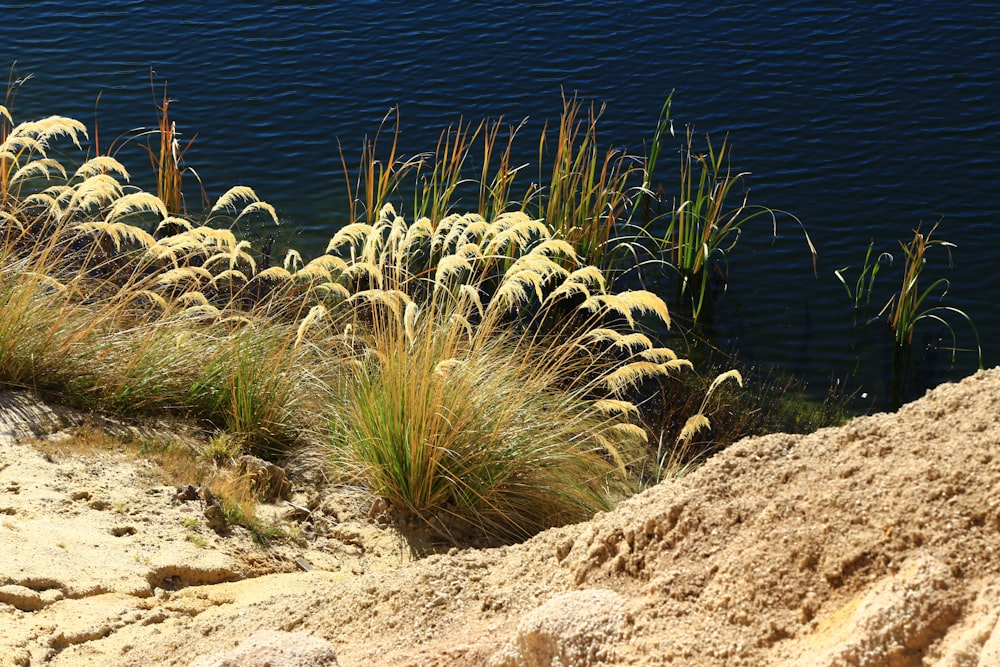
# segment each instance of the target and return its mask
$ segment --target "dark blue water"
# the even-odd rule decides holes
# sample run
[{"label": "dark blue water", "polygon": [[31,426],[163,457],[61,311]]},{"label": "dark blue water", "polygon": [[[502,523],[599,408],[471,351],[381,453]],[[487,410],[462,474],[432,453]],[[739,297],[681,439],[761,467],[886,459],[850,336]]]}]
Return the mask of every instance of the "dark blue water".
[{"label": "dark blue water", "polygon": [[[780,220],[777,239],[766,224],[747,230],[730,259],[730,285],[719,335],[749,359],[785,366],[818,381],[852,369],[858,341],[849,304],[833,270],[860,264],[869,240],[890,251],[918,225],[942,221],[937,235],[957,244],[952,270],[944,253],[930,256],[929,274],[952,281],[946,303],[970,313],[980,330],[986,366],[1000,364],[1000,289],[996,285],[1000,210],[1000,5],[994,2],[888,2],[811,0],[764,3],[601,2],[595,1],[480,4],[454,1],[319,3],[293,2],[197,3],[81,2],[5,3],[0,64],[34,76],[19,92],[13,112],[21,120],[58,112],[92,124],[98,92],[101,143],[138,126],[156,124],[150,67],[159,82],[168,81],[173,117],[186,138],[199,135],[186,157],[215,197],[233,184],[251,185],[297,231],[297,245],[317,253],[347,215],[338,141],[352,162],[391,106],[401,108],[403,152],[432,151],[441,130],[460,119],[503,116],[513,122],[530,118],[524,136],[533,136],[561,110],[561,90],[608,105],[601,124],[603,141],[642,154],[665,97],[674,89],[673,118],[719,138],[729,132],[737,168],[750,171],[751,202],[793,212],[807,226],[820,253],[816,278],[796,225]],[[868,356],[857,378],[868,392],[881,392],[877,356]],[[127,145],[120,155],[142,184],[145,160],[138,146]],[[977,360],[966,353],[952,370],[940,365],[938,379],[971,373]],[[960,343],[975,343],[965,322],[953,319]]]}]

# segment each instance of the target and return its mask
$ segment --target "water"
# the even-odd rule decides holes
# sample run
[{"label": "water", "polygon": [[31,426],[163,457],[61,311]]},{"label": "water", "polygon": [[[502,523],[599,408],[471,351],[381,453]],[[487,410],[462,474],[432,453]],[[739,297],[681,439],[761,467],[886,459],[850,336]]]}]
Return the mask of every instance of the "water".
[{"label": "water", "polygon": [[[943,253],[931,256],[928,274],[952,281],[946,303],[971,314],[980,332],[986,366],[1000,364],[1000,316],[995,266],[1000,230],[994,222],[1000,207],[1000,88],[995,70],[1000,60],[1000,7],[995,3],[807,1],[705,5],[645,0],[507,3],[489,8],[459,1],[319,3],[301,2],[195,3],[81,2],[5,3],[0,63],[33,76],[17,96],[14,113],[21,120],[58,112],[93,124],[96,97],[102,145],[134,127],[156,125],[150,68],[169,86],[172,114],[185,138],[198,135],[187,157],[213,196],[238,183],[252,186],[296,233],[295,245],[316,254],[346,217],[338,140],[351,163],[390,107],[401,108],[403,152],[432,151],[441,130],[459,120],[503,116],[513,122],[529,118],[525,136],[533,136],[561,110],[561,90],[608,105],[600,129],[605,142],[642,154],[665,97],[674,89],[674,124],[694,123],[698,131],[731,138],[736,168],[750,171],[751,201],[794,213],[807,227],[820,252],[816,277],[796,225],[784,219],[774,239],[766,225],[748,230],[730,259],[730,286],[719,336],[749,359],[788,368],[819,383],[850,372],[858,355],[852,344],[868,346],[864,364],[852,381],[876,396],[884,391],[871,340],[857,340],[848,300],[832,271],[860,264],[869,241],[892,252],[916,225],[942,221],[937,235],[957,244],[951,270]],[[976,358],[964,353],[953,370],[939,363],[930,382],[964,376],[975,369]],[[145,158],[136,144],[127,144],[120,155],[143,186]],[[965,322],[954,320],[960,344],[975,342]]]}]

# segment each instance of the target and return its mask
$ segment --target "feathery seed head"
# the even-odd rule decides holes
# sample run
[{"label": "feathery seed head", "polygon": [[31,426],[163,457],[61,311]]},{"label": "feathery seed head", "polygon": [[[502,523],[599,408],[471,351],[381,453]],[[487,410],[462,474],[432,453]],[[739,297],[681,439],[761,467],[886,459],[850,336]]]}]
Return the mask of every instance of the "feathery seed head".
[{"label": "feathery seed head", "polygon": [[626,417],[632,416],[639,417],[639,409],[635,404],[629,401],[614,399],[602,399],[594,401],[592,407],[599,412],[606,415],[620,415]]},{"label": "feathery seed head", "polygon": [[159,285],[170,285],[179,283],[183,281],[192,281],[199,282],[203,280],[207,281],[211,281],[213,277],[212,273],[203,267],[193,266],[188,267],[183,267],[169,270],[160,275],[156,282]]},{"label": "feathery seed head", "polygon": [[186,231],[191,231],[193,227],[192,223],[185,219],[177,216],[168,215],[162,219],[153,232],[157,233],[164,229],[170,229],[173,227],[178,227]]},{"label": "feathery seed head", "polygon": [[250,203],[256,203],[260,201],[253,189],[247,186],[234,186],[221,196],[218,199],[210,211],[210,216],[222,210],[232,210],[234,213],[237,209],[237,202],[242,201]]},{"label": "feathery seed head", "polygon": [[54,159],[48,158],[41,158],[29,162],[22,167],[16,170],[8,179],[8,183],[12,185],[24,180],[35,178],[44,178],[47,180],[51,179],[53,173],[60,175],[64,180],[66,177],[66,172],[62,165]]},{"label": "feathery seed head", "polygon": [[610,428],[617,434],[645,444],[648,442],[648,435],[644,429],[634,424],[625,422],[613,424]]},{"label": "feathery seed head", "polygon": [[649,344],[648,349],[644,349],[638,354],[642,359],[659,363],[678,361],[678,356],[674,351],[668,348],[662,347],[653,348]]},{"label": "feathery seed head", "polygon": [[286,269],[282,267],[274,266],[257,273],[254,277],[257,280],[268,282],[289,282],[293,280],[293,275]]},{"label": "feathery seed head", "polygon": [[667,374],[663,365],[648,361],[634,361],[616,369],[604,376],[604,381],[608,389],[614,394],[618,394],[626,389],[637,387],[639,383],[646,379]]},{"label": "feathery seed head", "polygon": [[245,217],[249,216],[257,212],[265,212],[272,223],[277,226],[281,226],[275,208],[269,203],[261,201],[255,201],[244,208],[236,218],[233,224],[237,223]]},{"label": "feathery seed head", "polygon": [[78,168],[74,174],[73,179],[84,179],[100,174],[116,174],[127,182],[131,179],[127,170],[119,161],[112,157],[103,155],[98,155],[86,161]]},{"label": "feathery seed head", "polygon": [[119,218],[133,213],[145,211],[157,213],[161,219],[169,215],[166,207],[160,199],[154,195],[144,192],[135,192],[123,196],[117,200],[105,220],[111,222]]},{"label": "feathery seed head", "polygon": [[406,304],[404,315],[404,332],[408,342],[411,347],[414,343],[416,335],[415,327],[421,311],[415,302],[411,301]]},{"label": "feathery seed head", "polygon": [[245,283],[249,281],[248,277],[241,271],[234,269],[227,269],[214,276],[211,281],[213,285],[217,285],[220,282],[225,281],[232,282],[237,281]]},{"label": "feathery seed head", "polygon": [[446,380],[456,367],[464,365],[462,360],[455,358],[450,358],[441,361],[436,364],[433,372],[434,376],[442,380]]},{"label": "feathery seed head", "polygon": [[371,225],[364,223],[352,223],[342,228],[333,236],[324,253],[329,254],[341,247],[345,245],[355,246],[360,245],[373,233],[374,229]]},{"label": "feathery seed head", "polygon": [[303,260],[299,252],[293,249],[289,249],[287,252],[283,261],[283,268],[287,271],[294,271],[303,265]]},{"label": "feathery seed head", "polygon": [[309,328],[327,314],[327,310],[322,304],[317,304],[312,307],[306,316],[298,326],[295,341],[295,348],[299,347],[303,339]]},{"label": "feathery seed head", "polygon": [[189,291],[180,295],[177,299],[178,303],[184,306],[202,305],[206,305],[209,303],[207,297],[202,292],[196,291]]},{"label": "feathery seed head", "polygon": [[699,413],[688,418],[677,439],[678,446],[682,444],[688,440],[699,431],[710,427],[710,423],[708,419],[704,414]]},{"label": "feathery seed head", "polygon": [[350,298],[351,292],[342,284],[334,282],[325,282],[312,287],[316,292],[328,297],[332,295],[346,300]]}]

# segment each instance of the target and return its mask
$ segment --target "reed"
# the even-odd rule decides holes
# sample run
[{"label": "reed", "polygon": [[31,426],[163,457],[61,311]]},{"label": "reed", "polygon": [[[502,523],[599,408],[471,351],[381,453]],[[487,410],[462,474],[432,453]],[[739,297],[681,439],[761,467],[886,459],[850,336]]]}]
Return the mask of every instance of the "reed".
[{"label": "reed", "polygon": [[158,126],[157,130],[158,146],[154,149],[151,145],[147,147],[153,169],[156,176],[157,196],[172,216],[187,213],[183,190],[183,178],[188,172],[200,180],[197,174],[190,166],[182,166],[184,156],[191,147],[197,136],[192,137],[182,148],[176,127],[176,123],[170,116],[169,108],[172,101],[168,96],[166,83],[164,84],[161,103],[157,106]]},{"label": "reed", "polygon": [[[547,181],[548,186],[537,193],[535,210],[538,216],[548,221],[562,238],[566,239],[592,264],[606,268],[612,254],[610,245],[617,231],[630,221],[634,199],[645,176],[643,161],[615,149],[602,149],[598,137],[598,122],[604,111],[591,105],[583,117],[583,105],[577,98],[565,98],[551,159],[552,171]],[[550,160],[545,157],[547,132],[543,131],[539,143],[539,168]],[[546,183],[540,176],[539,183]]]},{"label": "reed", "polygon": [[844,273],[851,267],[842,267],[834,272],[837,279],[844,287],[849,298],[853,303],[856,324],[859,317],[871,321],[871,301],[877,277],[883,266],[890,266],[894,260],[890,253],[883,252],[874,257],[874,241],[869,244],[858,276],[854,283],[853,289],[848,283]]},{"label": "reed", "polygon": [[[955,244],[933,237],[940,223],[936,223],[925,233],[918,224],[909,242],[898,241],[902,255],[902,273],[898,289],[892,293],[878,312],[872,316],[870,305],[876,286],[876,279],[882,266],[892,266],[895,258],[885,251],[872,261],[874,243],[870,244],[853,290],[848,284],[845,274],[851,267],[845,267],[835,272],[837,279],[844,285],[848,295],[854,303],[856,324],[859,312],[864,314],[864,325],[882,323],[886,328],[892,341],[892,360],[889,395],[891,404],[895,407],[901,405],[907,395],[910,375],[918,376],[921,362],[913,356],[914,333],[921,322],[941,325],[951,342],[942,347],[950,353],[953,366],[958,351],[974,351],[978,359],[978,367],[982,369],[982,350],[978,332],[970,316],[961,309],[940,304],[949,291],[950,283],[946,278],[937,278],[928,285],[921,282],[928,261],[927,254],[933,248],[938,247],[948,252],[949,264]],[[964,320],[972,330],[976,343],[974,350],[963,350],[959,347],[957,334],[951,320],[954,316]]]},{"label": "reed", "polygon": [[[737,245],[746,225],[761,219],[771,222],[772,234],[776,234],[777,212],[766,207],[749,204],[748,194],[743,185],[748,172],[733,172],[730,159],[731,149],[727,138],[717,147],[707,135],[703,151],[696,150],[693,126],[687,126],[684,143],[679,150],[679,180],[676,198],[667,214],[658,216],[645,223],[645,230],[655,238],[666,256],[666,266],[675,274],[677,281],[677,301],[686,305],[693,324],[697,324],[708,302],[713,284],[725,286],[727,257]],[[661,143],[666,140],[665,121],[662,115],[651,149],[654,164],[662,149]],[[791,216],[802,229],[815,273],[817,252],[802,222]]]},{"label": "reed", "polygon": [[933,319],[948,325],[936,314],[944,311],[957,312],[971,323],[967,315],[955,309],[941,306],[925,308],[924,303],[936,290],[941,289],[941,297],[947,294],[949,283],[945,278],[937,279],[922,290],[919,281],[927,261],[925,256],[929,248],[936,245],[949,250],[957,246],[949,242],[932,238],[938,224],[937,223],[924,235],[919,226],[914,231],[913,239],[907,244],[900,243],[904,257],[903,280],[899,292],[892,297],[888,305],[888,324],[894,333],[897,346],[908,347],[912,345],[914,329],[917,323],[924,319]]},{"label": "reed", "polygon": [[[939,303],[947,294],[951,284],[946,278],[939,278],[922,288],[920,281],[927,264],[927,251],[936,246],[946,250],[951,262],[951,251],[956,244],[933,237],[940,223],[936,223],[925,234],[919,225],[913,232],[913,238],[907,243],[900,241],[899,245],[903,255],[903,270],[899,290],[892,294],[876,317],[885,317],[885,321],[892,333],[896,346],[905,349],[912,346],[916,325],[922,321],[933,321],[946,327],[953,344],[949,348],[954,362],[954,354],[958,351],[956,331],[946,318],[950,315],[958,316],[969,324],[976,338],[976,351],[980,369],[982,365],[982,351],[978,334],[970,316],[962,310],[949,306],[927,305],[928,300],[936,296]],[[870,300],[870,294],[873,289],[876,270],[871,269],[866,287],[866,300]],[[868,262],[867,257],[859,282],[865,277]],[[886,252],[882,256],[891,263],[893,257]]]},{"label": "reed", "polygon": [[[386,113],[373,139],[364,138],[360,161],[352,182],[352,170],[348,167],[342,146],[338,144],[348,197],[349,221],[354,222],[374,222],[382,208],[394,197],[398,197],[404,180],[424,161],[423,157],[403,158],[398,154],[399,124],[399,109],[395,108]],[[380,156],[380,140],[384,132],[391,130],[391,142],[387,155]]]},{"label": "reed", "polygon": [[[351,222],[373,225],[384,205],[413,201],[409,210],[416,219],[426,217],[433,226],[458,209],[475,210],[484,218],[493,219],[507,212],[520,211],[546,221],[556,236],[572,244],[588,263],[610,270],[615,256],[615,235],[631,222],[635,201],[642,189],[644,176],[643,161],[614,148],[602,148],[598,138],[598,122],[604,109],[588,108],[577,97],[563,97],[563,110],[556,127],[543,126],[537,142],[537,181],[517,187],[528,165],[514,163],[515,143],[525,124],[507,126],[501,118],[476,124],[461,122],[443,131],[434,152],[406,158],[398,153],[399,109],[388,113],[373,140],[364,140],[359,167],[351,171],[341,149]],[[380,139],[391,130],[388,150],[379,150]],[[462,196],[470,197],[464,205]]]}]

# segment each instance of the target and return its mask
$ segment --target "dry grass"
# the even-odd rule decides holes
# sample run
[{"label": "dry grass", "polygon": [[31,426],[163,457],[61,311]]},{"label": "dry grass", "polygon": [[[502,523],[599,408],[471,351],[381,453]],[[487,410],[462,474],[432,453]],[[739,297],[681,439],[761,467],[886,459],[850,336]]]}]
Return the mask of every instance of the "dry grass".
[{"label": "dry grass", "polygon": [[[58,140],[80,146],[87,134],[81,123],[58,117],[16,125],[5,108],[0,114],[3,187],[0,306],[0,382],[57,394],[70,403],[132,414],[171,412],[193,417],[243,448],[275,460],[306,447],[327,446],[334,474],[365,483],[371,492],[434,524],[447,516],[502,539],[523,537],[542,527],[581,518],[625,492],[646,438],[634,399],[646,384],[665,381],[690,364],[643,333],[647,325],[668,326],[670,316],[662,299],[645,290],[613,291],[604,272],[590,261],[618,207],[606,205],[625,180],[617,157],[596,152],[595,113],[578,122],[578,104],[569,102],[558,144],[564,163],[552,177],[561,184],[546,194],[549,209],[584,218],[600,237],[580,235],[560,212],[560,227],[503,206],[496,216],[445,214],[470,141],[482,131],[496,139],[496,127],[462,132],[438,147],[442,159],[423,200],[431,215],[409,223],[386,202],[409,166],[392,152],[383,166],[368,153],[363,206],[367,218],[337,231],[324,254],[309,261],[291,251],[280,266],[271,266],[232,231],[251,218],[276,225],[274,210],[246,187],[235,187],[220,197],[200,223],[179,214],[159,197],[130,187],[128,171],[111,156],[93,157],[70,170],[47,155]],[[509,193],[511,173],[500,173],[488,190]],[[234,502],[233,515],[246,514],[243,502]],[[601,211],[613,216],[595,223]]]}]

